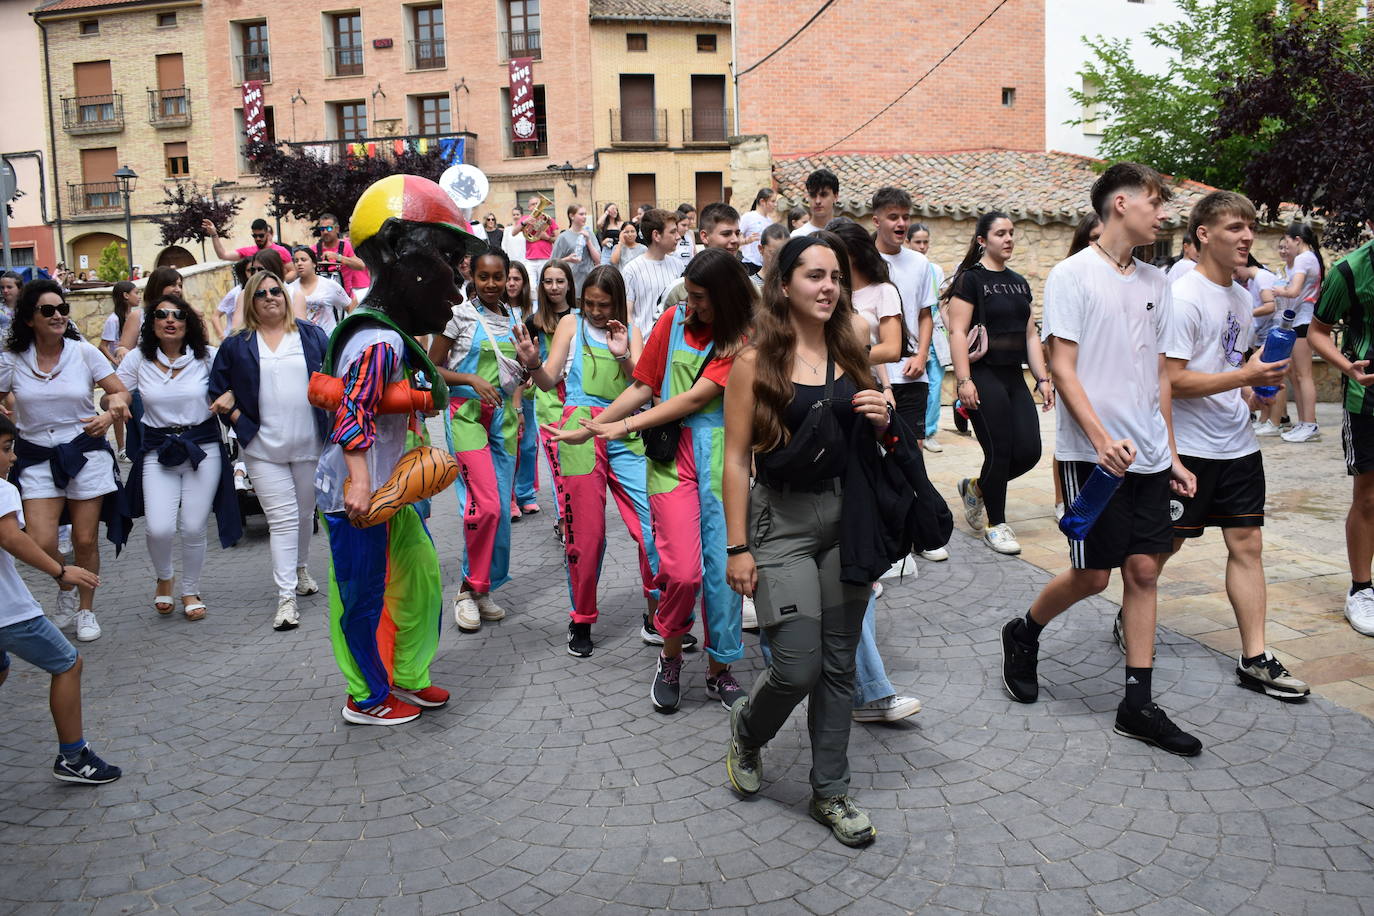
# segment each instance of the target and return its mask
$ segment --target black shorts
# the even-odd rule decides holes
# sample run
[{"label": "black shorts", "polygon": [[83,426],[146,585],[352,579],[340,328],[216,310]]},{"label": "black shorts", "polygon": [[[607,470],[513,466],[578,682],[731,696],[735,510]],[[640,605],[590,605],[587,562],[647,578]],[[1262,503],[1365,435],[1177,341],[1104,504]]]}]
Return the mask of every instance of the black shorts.
[{"label": "black shorts", "polygon": [[[1169,470],[1152,473],[1129,473],[1083,542],[1069,540],[1070,558],[1074,569],[1112,569],[1121,567],[1128,556],[1139,554],[1166,554],[1172,551],[1173,529],[1170,517]],[[1093,462],[1061,461],[1059,465],[1066,503],[1071,503],[1096,466]]]},{"label": "black shorts", "polygon": [[1196,476],[1196,494],[1192,498],[1173,495],[1169,504],[1175,538],[1200,537],[1208,526],[1224,528],[1263,526],[1266,491],[1262,455],[1257,451],[1249,455],[1233,459],[1212,459],[1180,455],[1180,461]]},{"label": "black shorts", "polygon": [[1355,414],[1343,410],[1342,437],[1343,449],[1348,474],[1354,477],[1374,470],[1374,416]]},{"label": "black shorts", "polygon": [[926,414],[929,389],[929,382],[919,381],[892,385],[895,407],[896,412],[904,419],[919,438],[924,438],[926,423]]},{"label": "black shorts", "polygon": [[1297,338],[1302,339],[1307,337],[1308,335],[1309,324],[1305,324],[1294,326],[1292,330],[1295,332]]}]

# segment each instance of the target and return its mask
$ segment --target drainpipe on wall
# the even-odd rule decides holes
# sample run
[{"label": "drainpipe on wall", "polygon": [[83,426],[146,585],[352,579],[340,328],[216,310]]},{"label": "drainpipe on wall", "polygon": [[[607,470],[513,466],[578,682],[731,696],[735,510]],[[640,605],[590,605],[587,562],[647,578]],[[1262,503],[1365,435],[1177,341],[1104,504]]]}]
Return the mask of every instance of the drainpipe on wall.
[{"label": "drainpipe on wall", "polygon": [[50,70],[48,31],[42,21],[35,18],[35,22],[42,33],[42,39],[44,66],[44,75],[50,148],[53,153],[51,162],[54,180],[54,200],[56,216],[56,225],[58,240],[58,263],[66,263],[67,257],[63,227],[61,194],[60,190],[61,186],[56,146]]},{"label": "drainpipe on wall", "polygon": [[736,8],[739,0],[734,0],[730,5],[731,76],[733,87],[734,114],[733,135],[738,136],[740,132],[739,128],[740,118],[738,80],[737,44],[736,39],[737,19]]}]

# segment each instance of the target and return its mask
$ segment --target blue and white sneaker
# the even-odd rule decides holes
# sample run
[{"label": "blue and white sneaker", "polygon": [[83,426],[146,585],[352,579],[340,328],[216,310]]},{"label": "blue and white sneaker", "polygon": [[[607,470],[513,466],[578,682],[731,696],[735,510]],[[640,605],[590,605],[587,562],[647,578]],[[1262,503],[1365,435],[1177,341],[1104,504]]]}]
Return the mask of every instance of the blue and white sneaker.
[{"label": "blue and white sneaker", "polygon": [[53,774],[56,779],[67,782],[96,785],[113,782],[121,777],[123,771],[118,767],[109,765],[96,755],[88,745],[82,749],[75,761],[69,761],[59,754],[54,764]]}]

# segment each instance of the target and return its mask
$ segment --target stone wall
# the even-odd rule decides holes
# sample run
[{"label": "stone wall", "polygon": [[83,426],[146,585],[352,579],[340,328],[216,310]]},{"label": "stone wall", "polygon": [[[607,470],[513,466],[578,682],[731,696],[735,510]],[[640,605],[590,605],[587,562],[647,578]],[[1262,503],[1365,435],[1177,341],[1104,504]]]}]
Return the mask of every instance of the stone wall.
[{"label": "stone wall", "polygon": [[[213,343],[218,343],[218,337],[210,320],[217,305],[234,285],[232,268],[228,262],[214,261],[182,269],[184,297],[204,318]],[[98,346],[104,321],[114,310],[110,286],[70,291],[66,299],[72,307],[71,317],[81,334],[93,344]],[[141,291],[146,280],[135,281]]]}]

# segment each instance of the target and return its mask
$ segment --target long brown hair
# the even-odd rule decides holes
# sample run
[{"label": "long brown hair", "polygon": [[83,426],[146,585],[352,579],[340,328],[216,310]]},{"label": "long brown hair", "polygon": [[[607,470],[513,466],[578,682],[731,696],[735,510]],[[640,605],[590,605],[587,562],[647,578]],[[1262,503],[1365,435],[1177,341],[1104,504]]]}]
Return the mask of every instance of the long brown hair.
[{"label": "long brown hair", "polygon": [[531,321],[540,332],[550,335],[555,333],[560,319],[559,310],[549,301],[549,297],[543,293],[542,282],[545,273],[552,269],[562,270],[568,282],[563,305],[569,308],[576,308],[576,286],[571,268],[565,261],[552,259],[545,262],[539,273],[538,282],[538,304]]},{"label": "long brown hair", "polygon": [[611,299],[611,319],[619,322],[623,325],[629,326],[629,319],[626,288],[620,271],[612,265],[605,264],[593,268],[584,281],[583,296],[589,288],[595,288],[606,294]]},{"label": "long brown hair", "polygon": [[[762,293],[762,305],[756,312],[752,336],[756,352],[754,390],[754,451],[765,452],[786,446],[791,434],[783,420],[786,409],[795,396],[791,378],[797,334],[790,317],[791,306],[783,286],[800,267],[800,253],[787,265],[785,248],[779,256],[775,270],[767,272]],[[856,335],[853,325],[853,309],[848,286],[849,260],[844,243],[832,233],[821,230],[808,237],[833,251],[846,281],[841,287],[836,305],[823,329],[828,354],[860,390],[876,388],[864,344]],[[799,243],[802,239],[793,239],[788,245]]]}]

